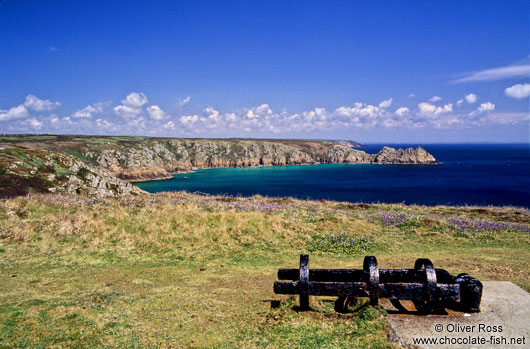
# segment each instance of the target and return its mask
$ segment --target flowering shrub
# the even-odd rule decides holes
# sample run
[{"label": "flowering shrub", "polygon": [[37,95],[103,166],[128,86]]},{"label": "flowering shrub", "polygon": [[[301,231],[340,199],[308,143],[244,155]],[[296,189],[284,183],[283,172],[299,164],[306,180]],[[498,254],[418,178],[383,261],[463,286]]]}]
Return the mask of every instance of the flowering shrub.
[{"label": "flowering shrub", "polygon": [[364,216],[368,222],[377,223],[385,227],[395,227],[404,230],[414,229],[421,226],[423,221],[428,220],[446,228],[460,236],[469,236],[473,237],[479,234],[486,233],[491,236],[497,233],[505,231],[511,231],[521,233],[530,233],[530,226],[519,223],[515,223],[499,222],[485,219],[465,218],[458,216],[448,216],[430,215],[416,214],[408,212],[400,212],[378,211],[377,212],[365,213]]},{"label": "flowering shrub", "polygon": [[386,227],[393,226],[397,226],[401,224],[407,220],[407,215],[404,213],[400,213],[384,211],[372,213],[366,216],[367,220],[370,222],[374,222],[382,224]]},{"label": "flowering shrub", "polygon": [[[281,213],[290,217],[294,216],[308,223],[320,222],[324,219],[331,221],[340,217],[348,219],[360,219],[387,228],[395,228],[407,233],[413,233],[419,228],[425,228],[431,230],[450,232],[458,236],[475,238],[479,236],[483,238],[493,237],[500,232],[530,233],[530,226],[526,224],[509,222],[501,222],[487,219],[467,218],[456,216],[452,216],[425,214],[416,211],[400,210],[384,210],[354,211],[348,206],[342,205],[326,207],[316,205],[312,203],[290,202],[282,204],[257,200],[206,196],[195,196],[194,200],[205,210],[211,212],[229,210],[248,212]],[[361,238],[344,234],[336,235],[316,236],[310,244],[316,250],[350,253],[360,252],[366,242]]]},{"label": "flowering shrub", "polygon": [[478,234],[486,233],[491,236],[497,233],[507,230],[524,233],[530,233],[530,227],[526,225],[522,224],[499,222],[491,221],[484,219],[470,219],[457,216],[453,216],[445,219],[445,222],[450,229],[460,235],[465,236],[470,235],[473,237]]}]

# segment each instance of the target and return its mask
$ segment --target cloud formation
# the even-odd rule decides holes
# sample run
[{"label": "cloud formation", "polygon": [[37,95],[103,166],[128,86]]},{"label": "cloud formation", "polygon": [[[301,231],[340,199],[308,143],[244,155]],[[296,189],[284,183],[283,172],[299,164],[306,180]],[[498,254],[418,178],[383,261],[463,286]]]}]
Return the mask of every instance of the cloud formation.
[{"label": "cloud formation", "polygon": [[29,116],[29,114],[27,110],[24,106],[25,105],[18,105],[20,106],[13,107],[8,110],[0,110],[0,121],[4,121],[22,118]]},{"label": "cloud formation", "polygon": [[398,108],[395,112],[395,114],[401,117],[408,113],[410,111],[409,108],[405,107],[402,107]]},{"label": "cloud formation", "polygon": [[[396,109],[390,109],[394,98],[390,98],[375,105],[359,102],[339,106],[333,109],[318,107],[296,113],[290,112],[285,109],[275,110],[267,103],[231,111],[223,111],[211,105],[185,114],[179,111],[167,113],[157,104],[150,105],[147,96],[140,92],[132,92],[123,99],[120,104],[111,107],[105,103],[93,103],[67,116],[56,115],[54,109],[61,105],[29,95],[24,103],[6,110],[0,110],[0,128],[9,132],[87,133],[92,134],[128,134],[162,136],[241,137],[307,137],[318,134],[337,134],[357,131],[368,132],[386,129],[448,129],[472,127],[494,124],[515,124],[528,121],[529,113],[494,113],[495,105],[490,102],[481,103],[473,112],[455,112],[451,102],[440,106],[430,102],[423,102],[414,106],[401,106]],[[475,103],[479,97],[473,94],[468,94],[456,103]]]},{"label": "cloud formation", "polygon": [[459,79],[454,80],[453,82],[458,83],[468,82],[489,81],[499,80],[511,78],[522,77],[528,77],[530,74],[530,65],[527,61],[519,64],[489,69],[473,72],[468,74],[464,77]]},{"label": "cloud formation", "polygon": [[382,101],[379,105],[380,108],[386,108],[391,106],[393,99],[394,98],[390,98],[390,99]]},{"label": "cloud formation", "polygon": [[90,118],[94,115],[103,113],[104,111],[104,103],[98,102],[100,103],[95,103],[77,111],[71,115],[71,117],[76,118]]},{"label": "cloud formation", "polygon": [[434,103],[435,102],[442,100],[442,98],[438,96],[433,96],[433,97],[429,99],[429,101]]},{"label": "cloud formation", "polygon": [[475,103],[477,101],[478,97],[476,94],[471,93],[467,95],[466,94],[465,99],[466,101],[471,104]]},{"label": "cloud formation", "polygon": [[60,106],[60,102],[52,102],[48,100],[44,100],[40,99],[33,95],[28,95],[25,100],[23,106],[30,110],[31,110],[39,112],[46,111],[50,111],[55,109]]},{"label": "cloud formation", "polygon": [[143,112],[142,108],[148,101],[147,97],[142,93],[132,92],[123,100],[121,105],[115,107],[114,112],[118,115],[125,117],[133,117],[138,115]]},{"label": "cloud formation", "polygon": [[170,116],[163,111],[161,107],[157,105],[153,105],[147,106],[148,102],[148,99],[144,93],[132,92],[120,103],[122,104],[113,108],[115,114],[121,117],[123,121],[128,128],[133,130],[137,133],[155,134],[158,130],[154,127],[163,128],[156,123],[152,123],[153,121],[158,122],[166,119]]},{"label": "cloud formation", "polygon": [[39,112],[48,111],[54,110],[60,106],[60,102],[52,102],[48,100],[44,100],[30,94],[26,98],[23,104],[13,107],[8,110],[0,110],[0,121],[5,121],[24,118],[30,116],[31,111]]},{"label": "cloud formation", "polygon": [[150,118],[154,120],[161,120],[166,118],[167,116],[165,112],[157,105],[153,105],[147,108],[147,112]]},{"label": "cloud formation", "polygon": [[437,116],[441,114],[448,113],[453,111],[453,106],[451,103],[447,104],[442,107],[436,106],[433,104],[425,102],[418,104],[418,108],[421,116],[432,117]]},{"label": "cloud formation", "polygon": [[177,105],[180,107],[182,107],[189,103],[191,99],[191,96],[187,96],[187,97],[179,99],[177,102]]},{"label": "cloud formation", "polygon": [[493,112],[482,117],[481,122],[484,124],[510,125],[516,125],[522,122],[526,123],[530,122],[530,113],[513,112],[501,113],[497,112],[493,113]]},{"label": "cloud formation", "polygon": [[495,104],[494,104],[490,102],[485,102],[487,103],[482,103],[477,109],[469,114],[469,116],[473,117],[495,110]]},{"label": "cloud formation", "polygon": [[164,130],[168,130],[175,131],[176,127],[175,129],[175,123],[172,121],[171,121],[167,122],[167,123],[163,125]]},{"label": "cloud formation", "polygon": [[507,88],[504,91],[506,95],[512,98],[521,99],[526,98],[530,96],[530,83],[527,83],[523,84],[517,84]]},{"label": "cloud formation", "polygon": [[40,130],[42,127],[43,123],[34,118],[33,118],[29,120],[28,121],[31,127],[37,130]]}]

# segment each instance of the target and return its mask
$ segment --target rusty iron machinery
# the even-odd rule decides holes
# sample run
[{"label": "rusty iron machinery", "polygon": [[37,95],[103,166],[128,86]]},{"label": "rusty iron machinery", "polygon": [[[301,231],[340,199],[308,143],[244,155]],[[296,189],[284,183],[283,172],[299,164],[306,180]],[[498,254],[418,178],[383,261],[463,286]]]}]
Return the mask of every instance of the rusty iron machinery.
[{"label": "rusty iron machinery", "polygon": [[435,269],[431,261],[425,258],[417,259],[413,269],[379,269],[376,257],[367,255],[364,259],[363,269],[309,269],[309,255],[300,255],[300,269],[278,269],[278,281],[274,283],[274,293],[279,294],[299,295],[300,301],[300,310],[309,310],[309,296],[336,296],[335,310],[339,312],[345,312],[350,304],[354,303],[357,297],[365,297],[369,298],[370,305],[377,306],[380,298],[387,298],[400,311],[406,311],[399,300],[409,300],[413,302],[418,312],[423,314],[432,313],[444,313],[445,309],[450,309],[465,312],[479,312],[482,293],[482,283],[468,274],[462,273],[455,277],[443,269]]}]

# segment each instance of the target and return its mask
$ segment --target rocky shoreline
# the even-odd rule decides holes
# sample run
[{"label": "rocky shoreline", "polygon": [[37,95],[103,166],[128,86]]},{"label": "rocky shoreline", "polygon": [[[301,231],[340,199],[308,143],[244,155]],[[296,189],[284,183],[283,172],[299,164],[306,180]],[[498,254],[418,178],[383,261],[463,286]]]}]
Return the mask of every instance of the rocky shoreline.
[{"label": "rocky shoreline", "polygon": [[[129,182],[165,179],[171,178],[173,174],[190,172],[196,169],[323,164],[399,164],[432,165],[439,164],[434,157],[421,147],[402,149],[383,147],[377,154],[371,154],[355,149],[356,145],[350,141],[280,140],[204,139],[179,139],[169,138],[62,136],[47,135],[45,136],[20,136],[0,137],[0,191],[4,191],[4,198],[9,193],[24,193],[28,190],[84,194],[101,197],[140,194],[144,192]],[[20,187],[27,190],[13,190]]]},{"label": "rocky shoreline", "polygon": [[[336,162],[315,162],[313,163],[287,164],[277,165],[273,164],[269,165],[239,166],[213,167],[194,167],[190,169],[176,171],[164,176],[158,176],[154,173],[153,176],[140,178],[126,178],[119,177],[122,179],[132,183],[154,180],[160,180],[171,179],[176,174],[181,174],[190,173],[196,170],[214,168],[218,169],[225,168],[263,167],[273,166],[287,166],[291,165],[300,166],[326,164],[333,164]],[[364,164],[387,165],[442,165],[443,163],[436,161],[425,161],[423,162],[413,158],[408,161],[403,159],[403,157],[394,157],[384,153],[378,157],[379,153],[375,154],[368,154],[374,156],[374,160],[367,162],[339,162],[346,164]],[[389,147],[382,148],[388,148],[399,153],[409,155],[410,152],[425,151],[422,147],[415,148],[397,149]]]},{"label": "rocky shoreline", "polygon": [[422,148],[396,149],[384,146],[379,153],[371,154],[346,146],[328,143],[326,149],[319,149],[315,147],[309,150],[282,144],[221,144],[214,142],[201,143],[192,143],[172,144],[171,148],[158,143],[155,147],[142,147],[138,149],[129,149],[122,151],[118,149],[112,149],[101,151],[86,151],[84,156],[101,167],[115,174],[118,178],[129,181],[155,180],[169,178],[176,173],[186,173],[194,169],[223,168],[322,164],[331,163],[360,164],[439,164],[434,157]]}]

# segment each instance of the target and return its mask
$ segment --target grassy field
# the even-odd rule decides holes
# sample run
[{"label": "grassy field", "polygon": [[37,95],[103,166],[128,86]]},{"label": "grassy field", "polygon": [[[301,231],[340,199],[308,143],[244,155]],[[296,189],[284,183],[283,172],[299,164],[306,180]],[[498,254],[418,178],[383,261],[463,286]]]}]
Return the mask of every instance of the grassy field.
[{"label": "grassy field", "polygon": [[[33,195],[0,201],[0,347],[300,347],[394,347],[387,341],[385,311],[361,303],[351,314],[334,313],[332,298],[311,299],[312,312],[296,312],[297,299],[275,295],[271,289],[279,267],[297,267],[299,253],[310,253],[310,267],[344,267],[361,268],[364,255],[376,255],[381,268],[411,268],[418,257],[429,257],[435,266],[453,273],[467,272],[482,280],[509,280],[530,291],[530,211],[518,208],[375,205],[265,198],[233,198],[173,193],[99,200],[79,196]],[[270,309],[271,299],[282,299],[280,309]]]}]

